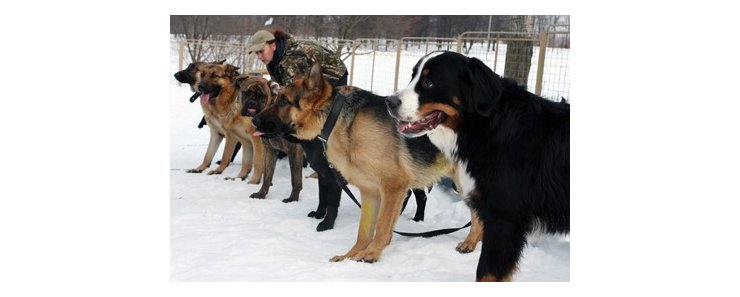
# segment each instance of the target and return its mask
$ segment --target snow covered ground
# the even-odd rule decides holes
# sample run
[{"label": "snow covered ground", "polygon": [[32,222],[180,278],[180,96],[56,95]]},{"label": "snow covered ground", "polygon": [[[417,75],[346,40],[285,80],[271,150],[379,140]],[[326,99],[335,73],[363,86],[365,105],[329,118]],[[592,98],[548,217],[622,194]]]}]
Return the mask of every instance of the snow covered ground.
[{"label": "snow covered ground", "polygon": [[[187,100],[193,94],[186,85],[181,86],[171,77],[170,82],[170,271],[172,281],[447,281],[462,282],[473,281],[480,250],[480,243],[473,254],[461,254],[455,251],[455,245],[466,237],[469,228],[447,235],[430,238],[411,238],[395,235],[378,262],[371,264],[348,261],[336,263],[329,262],[329,257],[345,253],[355,242],[360,211],[345,194],[342,199],[334,229],[323,232],[314,231],[319,220],[307,217],[308,212],[315,210],[318,202],[318,190],[316,179],[305,179],[299,202],[287,204],[281,202],[290,192],[289,168],[286,160],[278,161],[272,189],[265,200],[250,199],[249,195],[259,189],[259,185],[250,185],[243,181],[230,181],[223,178],[238,174],[241,152],[222,175],[213,175],[186,173],[187,169],[194,168],[201,162],[208,144],[209,132],[207,128],[196,129],[202,115],[200,106]],[[515,281],[570,281],[570,237],[541,236],[532,238],[524,252]],[[428,196],[425,220],[417,223],[411,220],[416,206],[413,199],[397,222],[396,231],[416,232],[461,226],[469,221],[469,210],[456,194],[436,186]],[[175,51],[171,59],[171,73],[177,72],[177,59]],[[311,169],[304,169],[303,176],[310,175]],[[362,86],[362,82],[356,80],[355,85]],[[220,149],[216,156],[220,159]]]}]

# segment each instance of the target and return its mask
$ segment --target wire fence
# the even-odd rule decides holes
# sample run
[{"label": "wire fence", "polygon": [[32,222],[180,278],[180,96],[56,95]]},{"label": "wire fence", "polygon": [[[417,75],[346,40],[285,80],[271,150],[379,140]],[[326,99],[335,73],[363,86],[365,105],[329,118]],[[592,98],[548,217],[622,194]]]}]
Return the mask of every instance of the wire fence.
[{"label": "wire fence", "polygon": [[[549,99],[557,101],[563,98],[570,99],[570,32],[549,32],[533,33],[511,32],[465,32],[454,38],[407,37],[399,39],[363,39],[347,40],[330,38],[310,39],[298,39],[316,42],[340,55],[348,69],[349,75],[349,84],[383,95],[388,95],[403,87],[410,81],[412,68],[420,58],[431,52],[441,50],[454,51],[481,60],[497,74],[513,78],[519,83],[526,86],[529,91]],[[183,69],[194,60],[210,62],[218,62],[223,60],[227,63],[241,67],[242,72],[266,75],[265,66],[252,54],[248,54],[245,43],[201,40],[190,40],[173,38],[172,45],[177,48],[179,70]]]}]

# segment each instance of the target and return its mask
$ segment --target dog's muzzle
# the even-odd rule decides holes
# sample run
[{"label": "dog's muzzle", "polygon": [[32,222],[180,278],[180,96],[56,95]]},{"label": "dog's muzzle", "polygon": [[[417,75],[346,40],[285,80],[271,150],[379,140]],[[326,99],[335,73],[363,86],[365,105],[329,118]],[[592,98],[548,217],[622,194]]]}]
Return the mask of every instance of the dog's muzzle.
[{"label": "dog's muzzle", "polygon": [[401,101],[399,97],[395,95],[391,95],[391,96],[386,97],[386,103],[388,107],[389,110],[395,110],[399,106],[401,105]]}]

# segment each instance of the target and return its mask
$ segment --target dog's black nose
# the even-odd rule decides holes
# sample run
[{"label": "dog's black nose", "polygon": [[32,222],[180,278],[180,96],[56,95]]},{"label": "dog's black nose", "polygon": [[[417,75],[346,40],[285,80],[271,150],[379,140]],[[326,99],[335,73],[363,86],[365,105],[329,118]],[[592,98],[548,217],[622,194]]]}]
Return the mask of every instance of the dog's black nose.
[{"label": "dog's black nose", "polygon": [[386,97],[386,104],[387,104],[389,109],[396,109],[401,103],[401,101],[399,97],[394,94],[395,95],[393,95]]}]

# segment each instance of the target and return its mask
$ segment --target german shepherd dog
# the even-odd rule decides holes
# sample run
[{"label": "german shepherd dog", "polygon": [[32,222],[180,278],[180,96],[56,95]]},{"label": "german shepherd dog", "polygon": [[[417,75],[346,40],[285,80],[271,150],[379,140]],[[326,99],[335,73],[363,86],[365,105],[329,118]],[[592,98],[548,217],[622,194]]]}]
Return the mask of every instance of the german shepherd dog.
[{"label": "german shepherd dog", "polygon": [[210,130],[211,136],[207,151],[203,161],[199,166],[187,171],[191,173],[199,173],[209,167],[221,141],[226,137],[226,145],[224,149],[221,164],[207,174],[220,174],[227,167],[238,140],[244,147],[241,170],[237,177],[244,180],[250,172],[254,164],[255,172],[249,181],[250,185],[259,183],[262,177],[264,168],[264,145],[260,139],[251,135],[255,129],[250,118],[240,116],[241,104],[236,98],[238,94],[237,87],[234,81],[238,75],[238,67],[227,64],[208,64],[199,69],[195,84],[200,95],[200,103]]},{"label": "german shepherd dog", "polygon": [[[290,196],[282,201],[286,203],[296,201],[298,201],[300,192],[302,188],[303,148],[298,144],[287,140],[281,137],[273,137],[255,130],[250,136],[255,137],[262,136],[261,139],[265,146],[264,158],[265,166],[261,190],[250,195],[251,198],[264,199],[268,192],[271,185],[277,160],[278,152],[282,151],[287,154],[290,166],[292,190]],[[243,117],[251,118],[255,116],[275,101],[279,87],[276,83],[270,84],[266,79],[259,77],[253,77],[239,76],[236,80],[239,90],[239,101],[242,107],[240,113]]]},{"label": "german shepherd dog", "polygon": [[[194,62],[190,63],[186,69],[179,71],[174,75],[176,79],[181,83],[185,83],[189,85],[194,94],[190,99],[191,103],[195,101],[201,94],[199,93],[195,84],[196,76],[201,69],[209,63],[201,62]],[[238,142],[237,145],[233,153],[231,158],[231,162],[233,162],[236,155],[241,146]],[[199,129],[206,125],[205,116],[203,116],[200,123],[198,125]],[[222,64],[226,61],[222,59],[222,61],[214,63],[212,64]],[[221,161],[217,161],[217,164],[221,165]]]},{"label": "german shepherd dog", "polygon": [[528,233],[538,229],[553,234],[565,234],[569,232],[569,104],[547,100],[529,92],[511,79],[500,77],[478,59],[466,57],[454,52],[435,52],[421,58],[413,69],[412,79],[408,86],[388,98],[390,113],[398,120],[397,129],[407,137],[428,138],[449,158],[456,162],[463,196],[483,221],[483,244],[476,275],[478,281],[510,281],[516,270]]},{"label": "german shepherd dog", "polygon": [[311,69],[307,77],[297,77],[292,84],[282,88],[278,96],[278,102],[261,113],[258,118],[263,122],[268,122],[279,131],[304,140],[314,139],[320,134],[337,94],[346,98],[336,123],[326,143],[326,152],[328,160],[346,179],[360,189],[362,208],[356,244],[344,254],[332,257],[330,261],[340,261],[347,258],[367,262],[376,262],[387,244],[391,241],[393,227],[399,215],[407,190],[411,188],[423,188],[450,174],[452,165],[436,147],[425,137],[406,139],[396,130],[394,121],[389,115],[384,98],[360,89],[345,86],[333,88],[322,75],[320,64],[315,64]]}]

